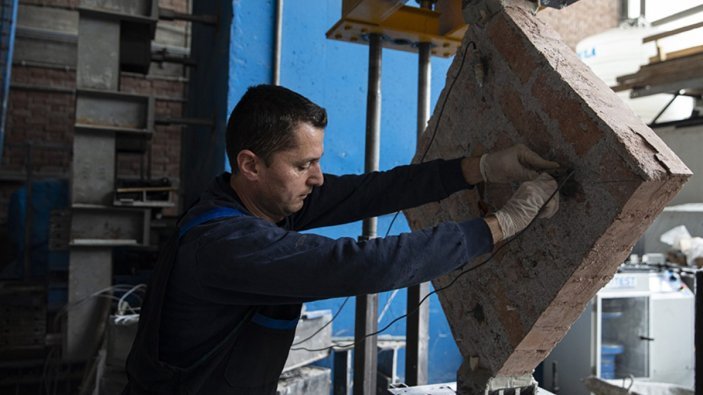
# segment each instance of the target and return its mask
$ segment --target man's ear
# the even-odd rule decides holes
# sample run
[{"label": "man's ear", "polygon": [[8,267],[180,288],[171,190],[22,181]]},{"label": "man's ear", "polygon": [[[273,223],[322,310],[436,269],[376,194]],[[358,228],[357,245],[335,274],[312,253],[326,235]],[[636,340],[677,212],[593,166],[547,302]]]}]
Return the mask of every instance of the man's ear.
[{"label": "man's ear", "polygon": [[238,165],[237,172],[242,174],[246,179],[250,180],[254,180],[258,178],[259,172],[259,165],[261,162],[260,158],[254,153],[249,150],[241,150],[237,155],[237,163]]}]

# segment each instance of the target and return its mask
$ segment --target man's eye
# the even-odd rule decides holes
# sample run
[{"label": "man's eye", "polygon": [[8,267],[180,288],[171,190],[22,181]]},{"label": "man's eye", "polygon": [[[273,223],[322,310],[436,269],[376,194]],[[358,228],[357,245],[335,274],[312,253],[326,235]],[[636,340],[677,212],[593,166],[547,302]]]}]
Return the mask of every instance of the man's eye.
[{"label": "man's eye", "polygon": [[298,168],[300,170],[306,170],[310,168],[311,164],[311,162],[308,162],[302,165],[299,165]]}]

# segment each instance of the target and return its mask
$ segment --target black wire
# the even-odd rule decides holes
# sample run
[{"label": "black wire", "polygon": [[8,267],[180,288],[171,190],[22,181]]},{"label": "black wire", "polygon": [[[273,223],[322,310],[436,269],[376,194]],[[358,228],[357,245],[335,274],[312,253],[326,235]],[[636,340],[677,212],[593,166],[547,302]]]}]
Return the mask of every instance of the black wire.
[{"label": "black wire", "polygon": [[[467,47],[462,56],[462,60],[458,70],[452,81],[441,105],[437,120],[429,142],[419,162],[423,163],[433,143],[437,133],[440,121],[442,120],[443,114],[447,101],[460,74],[464,66],[468,52],[469,52]],[[291,345],[296,346],[310,339],[322,331],[326,327],[332,323],[340,313],[349,298],[347,296],[343,303],[330,321],[329,321],[322,327],[312,335],[306,339]],[[385,233],[384,237],[388,237],[392,228],[401,210],[396,211]],[[476,50],[476,44],[471,40],[468,44],[472,46]],[[300,350],[305,348],[291,348],[291,350]],[[422,302],[421,301],[413,312],[417,310]]]},{"label": "black wire", "polygon": [[343,302],[342,304],[332,318],[326,323],[316,331],[308,337],[304,339],[292,344],[291,346],[296,346],[301,344],[309,340],[315,336],[332,323],[337,317],[341,312],[350,297],[346,297]]},{"label": "black wire", "polygon": [[[455,278],[443,287],[437,288],[423,297],[413,310],[397,317],[381,329],[366,335],[360,340],[360,344],[364,342],[366,338],[382,333],[397,322],[411,314],[414,314],[427,299],[432,295],[443,291],[454,285],[458,279],[464,275],[481,267],[492,260],[499,252],[525,232],[532,227],[534,223],[539,216],[552,199],[556,196],[566,183],[573,175],[575,171],[572,170],[558,185],[556,190],[550,196],[540,208],[534,218],[530,221],[526,227],[497,248],[488,258],[477,264],[461,271]],[[330,346],[325,348],[315,349],[310,349],[302,347],[296,348],[291,348],[291,350],[304,350],[312,352],[323,351],[334,348],[336,346]],[[358,342],[351,342],[353,343],[337,346],[345,348],[355,346]]]},{"label": "black wire", "polygon": [[[446,103],[460,74],[463,69],[468,52],[468,48],[466,48],[462,56],[462,60],[458,70],[451,83],[442,103],[433,132],[424,152],[419,161],[419,163],[423,163],[436,137],[439,125],[442,119],[444,110],[446,106]],[[390,231],[400,212],[400,210],[394,214],[384,237],[388,236]],[[469,41],[469,45],[473,45],[474,49],[477,47],[473,41]]]}]

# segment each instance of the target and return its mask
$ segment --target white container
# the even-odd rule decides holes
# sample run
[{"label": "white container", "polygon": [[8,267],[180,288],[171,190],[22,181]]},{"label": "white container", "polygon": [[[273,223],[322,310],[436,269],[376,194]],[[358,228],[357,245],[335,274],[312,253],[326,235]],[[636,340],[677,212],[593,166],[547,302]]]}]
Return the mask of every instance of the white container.
[{"label": "white container", "polygon": [[[656,48],[653,42],[642,44],[643,38],[659,32],[657,28],[646,26],[631,26],[624,24],[621,26],[587,38],[579,42],[576,47],[576,51],[580,59],[599,77],[610,86],[615,86],[617,77],[637,72],[640,66],[648,63],[648,59],[656,54]],[[660,94],[631,99],[629,90],[616,93],[646,124],[652,122],[658,113],[663,109],[673,96],[669,94]],[[690,118],[694,103],[692,98],[679,96],[659,118],[657,122],[669,121]]]}]

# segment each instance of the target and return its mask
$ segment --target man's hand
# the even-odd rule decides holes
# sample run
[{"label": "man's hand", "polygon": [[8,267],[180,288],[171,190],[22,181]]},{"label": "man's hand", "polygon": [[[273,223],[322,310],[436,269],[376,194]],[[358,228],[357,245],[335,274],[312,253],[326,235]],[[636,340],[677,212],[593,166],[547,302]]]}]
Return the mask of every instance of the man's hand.
[{"label": "man's hand", "polygon": [[542,158],[537,154],[522,144],[518,144],[509,148],[493,153],[484,154],[480,159],[480,171],[484,182],[499,183],[504,183],[516,181],[528,181],[536,178],[541,171],[558,168],[559,164]]},{"label": "man's hand", "polygon": [[[539,218],[548,218],[554,215],[558,209],[559,197],[556,192],[558,185],[556,181],[546,173],[542,173],[535,180],[523,182],[507,203],[499,210],[494,214],[500,227],[502,234],[502,239],[506,239],[518,233],[527,227],[532,220],[539,214]],[[541,212],[540,211],[552,194],[554,195]]]}]

